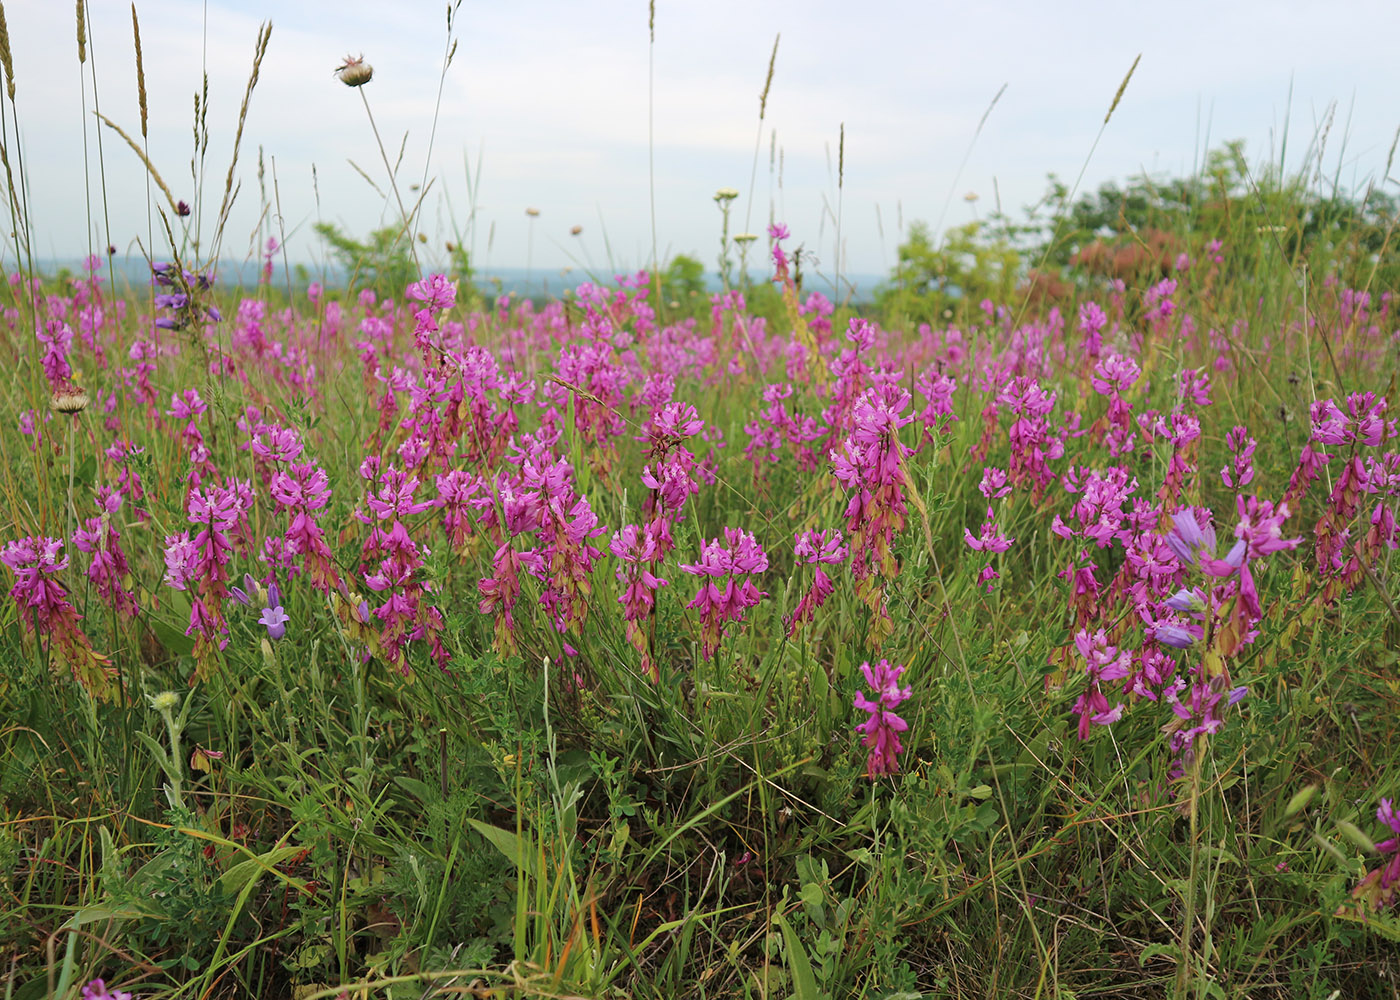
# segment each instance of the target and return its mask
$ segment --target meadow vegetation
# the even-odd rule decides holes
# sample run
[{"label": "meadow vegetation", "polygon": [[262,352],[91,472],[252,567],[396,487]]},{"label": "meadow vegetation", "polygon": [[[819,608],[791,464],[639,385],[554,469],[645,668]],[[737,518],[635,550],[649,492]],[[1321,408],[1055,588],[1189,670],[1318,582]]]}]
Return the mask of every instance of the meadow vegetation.
[{"label": "meadow vegetation", "polygon": [[[995,215],[948,234],[913,226],[877,301],[857,306],[792,258],[793,235],[775,218],[731,283],[711,295],[693,259],[601,279],[551,302],[496,296],[474,285],[463,237],[435,271],[415,247],[417,204],[363,242],[329,226],[321,234],[353,275],[350,288],[283,285],[274,244],[257,287],[226,288],[174,202],[157,206],[150,290],[114,290],[99,252],[80,276],[44,277],[30,265],[19,148],[6,140],[13,241],[1,295],[0,564],[0,971],[6,997],[767,997],[1393,997],[1400,883],[1399,599],[1390,575],[1398,538],[1396,202],[1375,189],[1346,193],[1320,179],[1324,140],[1291,173],[1224,146],[1187,179],[1144,178],[1081,196],[1059,184],[1024,220]],[[22,116],[7,63],[7,122]],[[363,87],[368,67],[349,62],[342,82]]]}]

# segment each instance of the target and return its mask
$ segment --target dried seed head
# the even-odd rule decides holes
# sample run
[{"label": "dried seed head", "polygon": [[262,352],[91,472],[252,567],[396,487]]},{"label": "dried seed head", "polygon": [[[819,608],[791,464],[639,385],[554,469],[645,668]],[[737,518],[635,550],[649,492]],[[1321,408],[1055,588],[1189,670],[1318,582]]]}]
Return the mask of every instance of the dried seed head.
[{"label": "dried seed head", "polygon": [[50,400],[50,406],[54,411],[67,414],[77,414],[86,409],[89,404],[89,397],[83,388],[71,382],[53,391]]},{"label": "dried seed head", "polygon": [[570,234],[574,236],[579,236],[582,232],[584,228],[580,225],[574,225],[570,230]]},{"label": "dried seed head", "polygon": [[140,114],[141,129],[143,138],[148,135],[148,104],[139,21],[134,1],[131,7],[136,64],[138,95],[138,103]]},{"label": "dried seed head", "polygon": [[526,215],[532,218],[538,217],[540,215],[540,211],[538,208],[530,207],[526,209]]},{"label": "dried seed head", "polygon": [[347,55],[343,64],[334,71],[335,76],[344,84],[351,87],[359,87],[369,82],[373,75],[373,69],[371,65],[365,62],[363,56],[353,57]]},{"label": "dried seed head", "polygon": [[15,96],[15,84],[10,39],[7,26],[3,4],[0,2],[0,65],[3,69],[8,97],[13,103]]}]

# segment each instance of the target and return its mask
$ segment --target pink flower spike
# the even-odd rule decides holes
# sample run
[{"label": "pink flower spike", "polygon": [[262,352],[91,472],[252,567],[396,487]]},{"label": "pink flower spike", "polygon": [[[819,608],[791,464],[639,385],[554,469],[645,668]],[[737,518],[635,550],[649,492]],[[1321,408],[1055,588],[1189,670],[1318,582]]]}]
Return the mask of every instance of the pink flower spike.
[{"label": "pink flower spike", "polygon": [[877,664],[863,663],[861,669],[872,691],[872,698],[866,698],[863,691],[858,690],[854,699],[854,707],[868,713],[869,717],[857,726],[857,731],[865,734],[862,744],[868,749],[867,774],[872,780],[880,775],[898,773],[898,754],[904,750],[898,734],[908,730],[908,723],[892,710],[909,698],[912,690],[910,686],[900,687],[899,681],[906,666],[892,667],[887,660],[881,659]]}]

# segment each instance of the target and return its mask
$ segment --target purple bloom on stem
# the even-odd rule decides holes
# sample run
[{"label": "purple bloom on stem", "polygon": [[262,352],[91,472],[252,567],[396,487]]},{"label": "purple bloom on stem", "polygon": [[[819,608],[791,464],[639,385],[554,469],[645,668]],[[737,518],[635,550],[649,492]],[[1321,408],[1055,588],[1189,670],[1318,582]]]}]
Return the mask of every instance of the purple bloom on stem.
[{"label": "purple bloom on stem", "polygon": [[749,577],[767,569],[768,561],[763,549],[752,534],[735,528],[724,528],[726,547],[718,538],[702,543],[700,560],[693,564],[681,564],[679,568],[684,572],[709,579],[700,586],[695,598],[685,607],[700,611],[702,631],[702,656],[709,661],[719,649],[723,623],[742,621],[745,611],[759,603],[766,593],[758,590]]},{"label": "purple bloom on stem", "polygon": [[1400,818],[1391,799],[1383,798],[1376,814],[1377,820],[1386,826],[1394,835],[1374,844],[1375,849],[1383,858],[1383,863],[1369,872],[1353,890],[1352,896],[1372,910],[1379,910],[1395,903],[1397,893],[1400,889]]},{"label": "purple bloom on stem", "polygon": [[234,587],[230,588],[230,596],[243,605],[250,606],[257,595],[257,585],[251,574],[244,574],[244,588]]},{"label": "purple bloom on stem", "polygon": [[63,540],[34,536],[8,542],[0,550],[0,561],[13,573],[15,583],[8,592],[15,604],[22,631],[44,639],[55,664],[65,662],[71,667],[74,678],[84,685],[95,697],[106,698],[113,693],[113,674],[105,657],[95,652],[79,624],[81,616],[68,600],[68,591],[58,579],[58,574],[69,566],[69,559],[62,554]]},{"label": "purple bloom on stem", "polygon": [[274,640],[280,640],[285,636],[286,624],[290,619],[281,605],[277,604],[263,609],[258,622],[266,626],[269,637]]},{"label": "purple bloom on stem", "polygon": [[1108,725],[1122,718],[1125,707],[1121,702],[1111,707],[1101,687],[1101,682],[1119,680],[1129,676],[1130,654],[1109,643],[1105,631],[1101,629],[1091,633],[1087,630],[1080,630],[1073,641],[1080,655],[1084,660],[1090,684],[1076,702],[1073,710],[1079,717],[1078,735],[1081,740],[1089,738],[1091,724]]},{"label": "purple bloom on stem", "polygon": [[873,668],[869,662],[863,663],[861,669],[872,690],[872,698],[866,698],[863,691],[858,690],[854,700],[854,707],[869,713],[869,718],[857,726],[857,731],[865,734],[862,744],[868,749],[867,774],[872,779],[882,774],[898,773],[897,755],[904,750],[898,734],[907,731],[909,724],[892,710],[911,696],[911,686],[899,687],[899,680],[906,666],[891,667],[887,660],[881,659]]},{"label": "purple bloom on stem", "polygon": [[1213,558],[1216,542],[1214,527],[1208,524],[1202,529],[1193,508],[1183,508],[1172,515],[1173,527],[1166,539],[1168,545],[1184,564],[1195,564],[1202,552]]},{"label": "purple bloom on stem", "polygon": [[1182,589],[1174,594],[1163,603],[1172,610],[1180,612],[1194,611],[1199,613],[1204,611],[1204,601],[1199,591],[1191,589]]},{"label": "purple bloom on stem", "polygon": [[1243,541],[1237,541],[1223,559],[1218,559],[1206,557],[1200,559],[1200,565],[1203,571],[1212,576],[1219,577],[1228,577],[1242,568],[1248,545]]},{"label": "purple bloom on stem", "polygon": [[794,555],[799,562],[814,565],[813,587],[801,598],[795,608],[785,619],[787,635],[791,638],[804,622],[813,622],[817,610],[834,591],[834,585],[827,573],[821,568],[822,564],[838,564],[844,562],[848,553],[848,546],[844,545],[842,533],[838,530],[810,530],[795,533]]},{"label": "purple bloom on stem", "polygon": [[109,990],[104,981],[99,978],[91,981],[82,988],[81,995],[82,1000],[132,1000],[132,993],[118,990]]},{"label": "purple bloom on stem", "polygon": [[1156,625],[1154,632],[1156,640],[1160,643],[1174,648],[1183,649],[1189,648],[1197,639],[1187,627],[1169,623]]}]

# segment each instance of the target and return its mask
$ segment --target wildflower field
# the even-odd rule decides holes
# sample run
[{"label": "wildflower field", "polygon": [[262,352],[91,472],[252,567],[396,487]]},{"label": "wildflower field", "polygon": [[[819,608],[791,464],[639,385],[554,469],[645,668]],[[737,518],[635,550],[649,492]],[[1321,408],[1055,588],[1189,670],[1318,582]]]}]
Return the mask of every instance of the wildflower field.
[{"label": "wildflower field", "polygon": [[[996,254],[956,254],[916,230],[878,299],[858,305],[800,265],[787,226],[773,218],[740,276],[726,267],[721,291],[685,288],[672,267],[610,274],[552,301],[496,295],[414,250],[413,221],[344,287],[282,283],[270,245],[262,282],[232,288],[190,242],[181,202],[160,200],[149,287],[118,288],[104,253],[77,275],[42,275],[29,266],[18,180],[0,304],[0,493],[0,664],[0,976],[6,997],[797,997],[1393,997],[1400,968],[1400,785],[1396,506],[1399,501],[1395,203],[1378,192],[1322,198],[1303,176],[1249,167],[1237,147],[1215,155],[1200,175],[1091,219],[1109,196],[1071,201],[1038,234],[988,225],[959,235]],[[368,83],[368,66],[349,61],[342,82]]]}]

